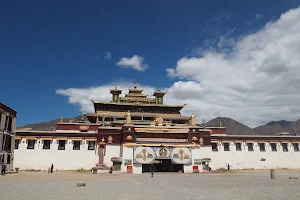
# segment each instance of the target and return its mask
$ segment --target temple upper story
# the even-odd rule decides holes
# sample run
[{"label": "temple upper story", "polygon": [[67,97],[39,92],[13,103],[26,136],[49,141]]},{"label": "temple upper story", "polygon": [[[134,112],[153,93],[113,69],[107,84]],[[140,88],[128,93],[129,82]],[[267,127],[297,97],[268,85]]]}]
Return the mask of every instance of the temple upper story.
[{"label": "temple upper story", "polygon": [[181,116],[180,111],[186,104],[178,105],[172,105],[164,104],[164,97],[166,93],[159,89],[153,93],[153,97],[149,97],[145,94],[143,94],[143,90],[138,88],[135,82],[134,85],[125,96],[121,97],[122,91],[116,87],[110,90],[110,94],[112,95],[112,100],[109,102],[104,102],[95,100],[91,100],[94,106],[95,112],[87,115],[90,122],[97,123],[108,121],[115,123],[123,123],[126,113],[130,112],[133,120],[139,124],[150,124],[154,120],[159,117],[163,118],[164,120],[169,122],[183,124],[189,121],[190,117]]}]

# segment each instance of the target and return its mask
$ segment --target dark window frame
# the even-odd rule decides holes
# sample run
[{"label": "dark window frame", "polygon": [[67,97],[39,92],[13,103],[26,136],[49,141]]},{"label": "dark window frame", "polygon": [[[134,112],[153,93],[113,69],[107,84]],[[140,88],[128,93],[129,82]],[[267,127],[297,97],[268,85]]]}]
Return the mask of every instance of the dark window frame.
[{"label": "dark window frame", "polygon": [[[96,148],[96,141],[88,141],[88,150],[95,150]],[[92,144],[94,145],[89,145]]]},{"label": "dark window frame", "polygon": [[[273,152],[277,152],[277,143],[272,143],[270,144],[271,148],[272,153]],[[274,148],[273,149],[273,147],[274,147]]]},{"label": "dark window frame", "polygon": [[[28,140],[27,143],[27,149],[34,149],[35,147],[36,140]],[[33,145],[31,147],[30,142],[33,141]]]},{"label": "dark window frame", "polygon": [[[217,143],[212,143],[212,151],[218,152],[216,151],[218,151],[218,147]],[[215,147],[215,148],[214,149],[214,147]]]},{"label": "dark window frame", "polygon": [[[81,142],[82,141],[78,141],[76,140],[74,141],[73,142],[73,150],[80,150]],[[76,144],[76,145],[75,146],[75,144]],[[79,144],[79,145],[78,146],[78,144]]]},{"label": "dark window frame", "polygon": [[266,146],[265,143],[259,143],[258,142],[259,146],[261,152],[265,152],[266,151],[266,147],[265,149]]},{"label": "dark window frame", "polygon": [[282,148],[283,152],[288,152],[288,143],[282,143]]},{"label": "dark window frame", "polygon": [[[58,150],[65,150],[66,144],[66,140],[58,140]],[[62,146],[62,144],[63,144],[63,145]]]},{"label": "dark window frame", "polygon": [[[293,143],[294,152],[299,152],[299,143]],[[296,148],[295,149],[295,147],[296,147]]]},{"label": "dark window frame", "polygon": [[19,149],[20,139],[15,139],[15,144],[14,149]]},{"label": "dark window frame", "polygon": [[[43,149],[49,150],[51,147],[51,140],[43,140]],[[49,142],[49,147],[44,145],[46,144],[45,143],[46,141]]]},{"label": "dark window frame", "polygon": [[[242,143],[241,142],[237,142],[235,143],[236,149],[236,151],[242,151]],[[238,145],[237,146],[237,144],[238,144]]]},{"label": "dark window frame", "polygon": [[225,142],[223,143],[224,151],[230,151],[230,143],[229,142]]},{"label": "dark window frame", "polygon": [[254,143],[247,143],[248,152],[249,151],[254,151],[253,144]]}]

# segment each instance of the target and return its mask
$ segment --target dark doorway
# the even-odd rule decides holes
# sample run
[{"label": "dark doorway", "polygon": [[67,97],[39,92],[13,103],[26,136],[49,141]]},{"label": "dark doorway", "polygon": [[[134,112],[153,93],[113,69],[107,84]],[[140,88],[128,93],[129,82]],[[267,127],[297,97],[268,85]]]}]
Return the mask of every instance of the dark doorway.
[{"label": "dark doorway", "polygon": [[[157,172],[179,172],[181,170],[182,173],[183,171],[183,164],[173,164],[171,161],[171,159],[156,159],[154,165],[156,170],[154,171]],[[151,164],[143,164],[142,168],[143,172],[150,172],[150,168]]]}]

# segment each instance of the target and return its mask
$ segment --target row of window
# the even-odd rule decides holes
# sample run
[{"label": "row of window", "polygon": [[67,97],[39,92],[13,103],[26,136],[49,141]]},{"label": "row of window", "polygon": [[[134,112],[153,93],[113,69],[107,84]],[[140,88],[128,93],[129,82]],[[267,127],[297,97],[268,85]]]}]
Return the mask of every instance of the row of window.
[{"label": "row of window", "polygon": [[[267,151],[266,150],[266,144],[264,143],[258,143],[261,152]],[[284,152],[288,152],[289,151],[288,147],[288,143],[282,143],[282,149]],[[271,143],[270,142],[271,150],[276,152],[277,150],[277,143]],[[224,149],[224,151],[230,151],[230,143],[223,143]],[[253,144],[254,143],[247,143],[247,147],[248,151],[254,151]],[[237,151],[242,151],[241,143],[235,143],[236,152]],[[292,144],[295,152],[299,152],[299,145],[298,143],[294,143]],[[217,144],[218,143],[212,143],[212,151],[218,151]]]},{"label": "row of window", "polygon": [[[65,140],[58,140],[58,150],[65,150],[66,142]],[[27,149],[33,149],[35,148],[35,144],[36,140],[28,140],[27,145]],[[50,149],[51,144],[51,140],[43,140],[43,149]],[[81,142],[82,141],[73,141],[73,150],[80,150]],[[88,150],[95,150],[96,141],[88,141]],[[20,140],[18,139],[16,139],[15,142],[15,149],[18,149],[19,147]]]}]

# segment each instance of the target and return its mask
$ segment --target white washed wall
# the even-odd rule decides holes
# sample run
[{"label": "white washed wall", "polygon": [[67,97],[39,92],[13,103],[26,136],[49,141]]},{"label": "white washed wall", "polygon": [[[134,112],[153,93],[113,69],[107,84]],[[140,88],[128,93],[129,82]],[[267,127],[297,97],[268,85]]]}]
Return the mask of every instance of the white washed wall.
[{"label": "white washed wall", "polygon": [[55,169],[62,170],[75,170],[83,168],[84,169],[90,169],[95,166],[98,161],[98,154],[97,150],[88,150],[88,144],[81,142],[80,150],[73,150],[73,142],[69,138],[66,142],[65,150],[58,150],[58,145],[56,139],[51,142],[50,149],[43,149],[43,141],[39,139],[35,144],[35,149],[27,149],[27,144],[25,139],[23,138],[19,145],[19,148],[14,150],[14,167],[18,167],[22,170],[27,170],[32,169],[39,170],[47,170],[51,165],[53,163]]},{"label": "white washed wall", "polygon": [[[300,152],[294,152],[294,149],[291,143],[288,143],[288,152],[284,152],[280,143],[277,144],[277,152],[272,152],[270,144],[266,142],[265,152],[261,152],[258,143],[254,142],[253,147],[254,151],[249,151],[245,143],[242,143],[242,151],[236,151],[236,147],[232,141],[230,144],[230,151],[224,151],[224,145],[218,146],[218,152],[212,151],[212,147],[202,147],[199,149],[193,149],[192,151],[193,159],[200,158],[209,158],[212,160],[209,165],[213,169],[223,168],[227,168],[227,164],[230,164],[231,169],[266,169],[279,168],[300,169]],[[262,158],[266,159],[265,161],[261,161]]]},{"label": "white washed wall", "polygon": [[105,150],[104,160],[104,164],[109,167],[113,166],[113,162],[111,160],[112,157],[118,157],[122,156],[120,154],[120,145],[106,145]]},{"label": "white washed wall", "polygon": [[[227,164],[229,163],[232,169],[264,169],[279,168],[300,169],[300,152],[294,152],[294,149],[291,143],[288,143],[289,152],[283,152],[282,147],[279,142],[277,145],[277,152],[272,152],[270,144],[266,142],[266,151],[261,153],[258,143],[254,142],[253,144],[254,151],[249,151],[245,143],[242,143],[242,151],[236,151],[236,147],[232,141],[230,144],[230,151],[224,151],[224,145],[218,146],[218,151],[214,152],[211,147],[202,147],[198,149],[192,149],[192,165],[185,165],[184,168],[185,173],[192,173],[194,164],[194,159],[209,158],[211,159],[210,166],[213,170],[220,168],[227,168]],[[97,146],[95,150],[88,150],[88,144],[84,141],[85,144],[81,143],[81,150],[73,150],[73,145],[72,140],[68,139],[65,150],[58,150],[58,145],[55,139],[52,142],[50,150],[44,150],[42,141],[37,140],[34,150],[27,149],[27,144],[25,139],[22,139],[19,145],[19,149],[15,149],[14,154],[14,167],[18,167],[22,170],[34,169],[37,170],[47,170],[49,166],[53,163],[55,168],[61,170],[76,170],[81,168],[86,169],[90,169],[98,163],[98,158]],[[107,145],[105,150],[104,163],[108,166],[112,166],[111,157],[123,157],[123,159],[133,159],[133,147],[121,147],[118,145]],[[142,165],[133,164],[133,173],[138,174],[142,173]],[[123,162],[121,171],[126,172],[126,167]],[[202,170],[202,166],[198,164],[200,173]],[[260,161],[263,157],[267,161]]]}]

